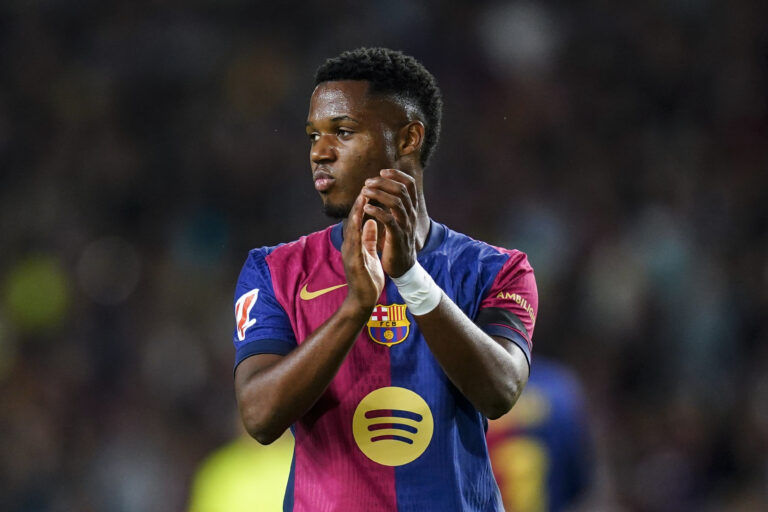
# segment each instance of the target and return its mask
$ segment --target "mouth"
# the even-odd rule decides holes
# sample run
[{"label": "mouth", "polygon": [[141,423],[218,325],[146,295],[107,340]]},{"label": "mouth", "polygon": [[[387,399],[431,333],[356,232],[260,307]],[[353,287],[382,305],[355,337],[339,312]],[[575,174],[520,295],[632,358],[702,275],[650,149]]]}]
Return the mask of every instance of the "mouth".
[{"label": "mouth", "polygon": [[325,193],[328,192],[335,182],[335,178],[329,173],[325,171],[321,170],[316,170],[313,174],[313,178],[316,190],[321,193]]}]

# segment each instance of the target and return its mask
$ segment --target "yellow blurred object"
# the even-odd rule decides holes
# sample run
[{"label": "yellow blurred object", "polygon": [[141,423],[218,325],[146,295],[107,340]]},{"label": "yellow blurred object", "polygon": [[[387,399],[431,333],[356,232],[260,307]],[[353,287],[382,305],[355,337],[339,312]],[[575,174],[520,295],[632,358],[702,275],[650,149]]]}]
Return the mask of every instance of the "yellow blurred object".
[{"label": "yellow blurred object", "polygon": [[60,325],[66,314],[69,305],[70,293],[69,279],[58,260],[51,256],[41,255],[27,258],[12,268],[6,278],[3,296],[8,319],[15,328],[22,332],[36,332],[55,328]]},{"label": "yellow blurred object", "polygon": [[5,327],[4,319],[0,315],[0,381],[6,376],[15,363],[16,359],[16,347],[15,340],[10,336]]},{"label": "yellow blurred object", "polygon": [[290,431],[286,431],[281,437],[272,444],[264,446],[249,437],[242,436],[218,449],[205,459],[196,473],[192,485],[189,512],[281,512],[284,494],[289,474],[294,445],[294,439]]}]

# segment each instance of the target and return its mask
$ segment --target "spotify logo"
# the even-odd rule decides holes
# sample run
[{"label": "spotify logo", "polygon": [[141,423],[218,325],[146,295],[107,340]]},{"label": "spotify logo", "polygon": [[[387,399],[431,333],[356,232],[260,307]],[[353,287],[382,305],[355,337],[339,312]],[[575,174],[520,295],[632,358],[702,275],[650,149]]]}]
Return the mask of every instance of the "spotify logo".
[{"label": "spotify logo", "polygon": [[434,427],[432,415],[428,405],[421,396],[410,390],[399,387],[385,387],[373,391],[364,397],[357,406],[353,418],[353,436],[360,450],[370,459],[380,464],[390,466],[400,466],[411,462],[417,458],[425,451],[431,440]]}]

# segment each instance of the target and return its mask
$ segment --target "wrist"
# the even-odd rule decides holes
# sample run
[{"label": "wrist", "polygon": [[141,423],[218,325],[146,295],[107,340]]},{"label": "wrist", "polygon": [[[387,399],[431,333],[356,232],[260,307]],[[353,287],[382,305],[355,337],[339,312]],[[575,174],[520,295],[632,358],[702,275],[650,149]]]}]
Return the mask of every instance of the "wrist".
[{"label": "wrist", "polygon": [[337,311],[337,313],[348,319],[357,323],[365,324],[370,317],[373,310],[373,306],[368,306],[364,305],[352,297],[347,296]]},{"label": "wrist", "polygon": [[414,268],[414,266],[418,264],[415,254],[408,262],[398,262],[402,265],[397,265],[397,271],[393,268],[391,272],[387,272],[387,275],[393,280],[397,279],[401,279],[408,271]]},{"label": "wrist", "polygon": [[429,274],[417,261],[411,268],[399,277],[391,277],[392,281],[397,287],[399,292],[412,314],[419,316],[427,314],[436,308],[439,304],[442,297],[442,291]]}]

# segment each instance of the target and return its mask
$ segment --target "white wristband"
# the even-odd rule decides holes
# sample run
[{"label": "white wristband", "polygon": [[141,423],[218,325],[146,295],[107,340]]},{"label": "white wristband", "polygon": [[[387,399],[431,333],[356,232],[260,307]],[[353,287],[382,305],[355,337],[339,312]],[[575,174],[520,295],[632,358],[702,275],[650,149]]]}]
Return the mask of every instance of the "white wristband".
[{"label": "white wristband", "polygon": [[401,276],[391,278],[412,314],[420,316],[428,313],[435,309],[440,302],[442,295],[442,291],[432,278],[417,261],[413,266]]}]

